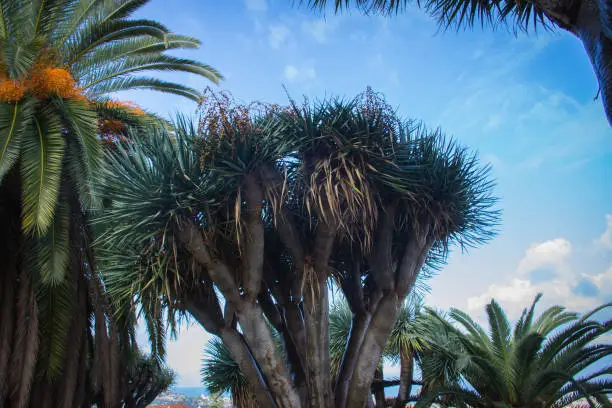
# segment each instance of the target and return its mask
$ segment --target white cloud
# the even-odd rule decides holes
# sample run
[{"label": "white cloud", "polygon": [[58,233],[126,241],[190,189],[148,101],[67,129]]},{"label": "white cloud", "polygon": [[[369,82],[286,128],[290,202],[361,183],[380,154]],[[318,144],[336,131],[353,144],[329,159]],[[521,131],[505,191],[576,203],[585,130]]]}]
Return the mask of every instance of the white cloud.
[{"label": "white cloud", "polygon": [[529,280],[522,280],[515,277],[510,284],[502,285],[494,284],[489,286],[485,292],[477,296],[469,297],[468,300],[468,310],[473,311],[482,311],[485,305],[489,303],[493,298],[502,303],[510,302],[525,306],[537,293],[537,289],[533,286]]},{"label": "white cloud", "polygon": [[329,32],[333,29],[332,21],[326,21],[322,19],[320,20],[308,21],[302,22],[302,31],[307,34],[311,36],[315,41],[319,43],[323,43],[327,42],[327,36]]},{"label": "white cloud", "polygon": [[[582,312],[593,308],[605,301],[604,296],[612,291],[612,267],[597,275],[578,273],[569,266],[569,258],[572,253],[572,244],[563,237],[551,240],[532,244],[526,251],[516,270],[505,283],[492,284],[480,294],[468,298],[468,310],[482,319],[484,306],[494,298],[498,301],[512,320],[519,317],[522,310],[530,304],[538,293],[543,293],[542,306],[562,305],[571,310]],[[536,272],[544,268],[554,271],[546,279],[538,280],[531,277],[529,273]],[[576,290],[585,285],[589,286],[583,290]]]},{"label": "white cloud", "polygon": [[607,213],[606,218],[606,229],[604,233],[598,238],[597,242],[602,246],[609,249],[612,249],[612,215]]},{"label": "white cloud", "polygon": [[520,262],[518,268],[519,275],[524,276],[531,272],[543,267],[555,267],[558,271],[563,272],[566,268],[565,262],[572,251],[572,246],[570,242],[562,238],[558,238],[551,240],[533,244],[528,248],[523,258]]},{"label": "white cloud", "polygon": [[245,5],[248,10],[253,11],[266,11],[268,7],[267,0],[245,0]]},{"label": "white cloud", "polygon": [[293,82],[302,82],[311,81],[316,78],[316,70],[312,67],[305,67],[299,68],[293,65],[286,65],[284,69],[284,76],[288,81]]},{"label": "white cloud", "polygon": [[582,277],[587,280],[594,284],[601,292],[610,294],[612,291],[612,266],[605,271],[599,274],[595,275],[589,275],[583,274]]},{"label": "white cloud", "polygon": [[269,26],[268,40],[270,47],[274,49],[278,49],[285,44],[288,39],[290,35],[290,31],[288,27],[282,23],[278,25],[273,25]]}]

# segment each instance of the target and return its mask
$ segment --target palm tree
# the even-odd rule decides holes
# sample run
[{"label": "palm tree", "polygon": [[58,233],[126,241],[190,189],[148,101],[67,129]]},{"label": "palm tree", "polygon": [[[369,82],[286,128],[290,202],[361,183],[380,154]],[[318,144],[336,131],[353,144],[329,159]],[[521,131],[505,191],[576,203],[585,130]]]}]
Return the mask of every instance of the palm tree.
[{"label": "palm tree", "polygon": [[[137,353],[135,360],[130,366],[128,370],[128,387],[125,388],[122,400],[125,408],[146,408],[161,392],[166,390],[174,383],[175,377],[175,373],[170,369],[164,365],[160,365],[159,361],[153,357]],[[103,406],[101,403],[97,406]]]},{"label": "palm tree", "polygon": [[240,368],[227,349],[219,339],[213,338],[207,344],[205,350],[205,355],[201,371],[202,381],[211,395],[218,395],[226,393],[230,393],[232,400],[232,405],[237,408],[258,408],[259,406],[246,378]]},{"label": "palm tree", "polygon": [[507,318],[499,304],[493,300],[486,308],[490,329],[489,334],[465,313],[455,309],[451,311],[449,317],[456,323],[457,327],[435,314],[430,315],[454,342],[438,345],[446,350],[444,354],[438,354],[437,367],[446,367],[446,372],[452,374],[443,376],[425,389],[417,403],[417,407],[425,407],[434,402],[447,406],[468,407],[490,407],[494,406],[563,408],[584,399],[590,407],[611,407],[608,396],[612,391],[612,384],[609,378],[610,370],[604,360],[612,354],[612,345],[597,343],[599,338],[612,330],[612,320],[601,322],[592,319],[594,314],[612,305],[607,304],[581,316],[557,306],[546,309],[539,317],[535,317],[534,308],[542,295],[538,295],[530,307],[525,309],[512,330]]},{"label": "palm tree", "polygon": [[[101,139],[111,122],[138,123],[147,115],[136,107],[110,100],[107,94],[130,89],[148,89],[171,93],[198,100],[200,93],[190,87],[144,75],[148,71],[177,71],[193,73],[218,82],[220,76],[214,69],[199,62],[167,55],[166,50],[197,47],[199,42],[193,38],[174,34],[156,21],[129,18],[147,0],[0,0],[0,210],[3,216],[0,221],[6,244],[2,254],[2,312],[0,322],[0,406],[7,398],[14,407],[26,406],[29,400],[37,398],[45,404],[61,406],[80,406],[86,387],[79,370],[89,365],[90,346],[87,333],[91,316],[95,316],[95,350],[103,353],[92,367],[100,372],[121,370],[116,357],[127,342],[114,323],[104,286],[100,279],[91,245],[93,238],[87,212],[93,202],[92,175],[101,171],[103,150]],[[117,377],[104,374],[108,404],[119,395]],[[60,385],[47,390],[42,384],[55,382],[61,373]],[[31,391],[34,379],[38,385]]]},{"label": "palm tree", "polygon": [[[413,289],[423,265],[442,261],[450,244],[477,245],[491,237],[497,218],[486,167],[480,166],[476,157],[454,142],[409,121],[401,120],[380,96],[370,90],[351,101],[333,99],[300,106],[233,105],[222,96],[207,98],[201,109],[203,116],[199,124],[179,123],[171,137],[162,129],[134,136],[128,153],[109,151],[107,175],[100,187],[112,201],[98,219],[108,230],[100,238],[100,247],[109,266],[105,271],[105,281],[114,298],[134,308],[134,301],[144,309],[153,330],[160,313],[188,313],[210,332],[220,338],[247,377],[260,406],[363,407],[369,395],[373,377],[403,301]],[[329,308],[328,281],[335,276],[353,312],[352,328],[336,386],[338,402],[333,401],[329,337]],[[268,322],[283,339],[283,354],[277,352]]]},{"label": "palm tree", "polygon": [[[424,8],[445,28],[453,26],[470,28],[479,23],[483,25],[500,26],[516,31],[526,31],[540,27],[561,29],[577,37],[583,44],[598,80],[605,113],[612,126],[612,3],[608,0],[488,0],[484,1],[466,0],[427,0],[422,2],[416,1],[417,5]],[[367,13],[395,14],[403,11],[410,2],[406,0],[307,0],[308,4],[314,8],[323,9],[331,2],[337,12],[353,5]]]},{"label": "palm tree", "polygon": [[410,302],[405,303],[399,313],[398,318],[392,331],[387,345],[386,356],[395,362],[399,361],[400,365],[400,381],[398,393],[394,405],[395,408],[403,408],[409,402],[414,381],[414,361],[417,353],[421,353],[428,348],[428,343],[420,323],[422,306],[419,298]]}]

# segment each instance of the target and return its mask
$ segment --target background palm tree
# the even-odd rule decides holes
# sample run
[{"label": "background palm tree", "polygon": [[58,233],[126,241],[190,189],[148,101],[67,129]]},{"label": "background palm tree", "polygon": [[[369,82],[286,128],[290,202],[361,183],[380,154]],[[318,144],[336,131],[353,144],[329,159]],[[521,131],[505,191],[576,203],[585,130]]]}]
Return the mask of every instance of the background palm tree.
[{"label": "background palm tree", "polygon": [[[576,36],[583,44],[597,77],[602,100],[606,116],[612,126],[612,0],[426,0],[416,1],[416,5],[425,9],[445,28],[453,26],[460,27],[472,27],[477,24],[508,28],[513,31],[527,31],[532,27],[534,31],[539,27],[550,28],[559,28]],[[308,4],[315,8],[322,9],[331,3],[337,12],[353,6],[367,13],[375,13],[392,14],[404,11],[411,1],[405,0],[307,0]]]},{"label": "background palm tree", "polygon": [[[1,226],[6,244],[2,250],[2,312],[0,320],[0,405],[7,398],[13,407],[24,407],[33,398],[55,406],[79,406],[85,399],[86,384],[80,370],[90,365],[89,357],[93,351],[94,388],[104,389],[107,405],[120,396],[118,376],[109,372],[120,372],[119,355],[129,348],[129,333],[117,327],[91,250],[92,234],[88,219],[93,200],[91,175],[100,172],[103,152],[100,136],[106,133],[110,124],[140,123],[150,117],[137,107],[108,99],[107,94],[128,89],[149,89],[172,93],[198,100],[200,93],[189,87],[143,75],[148,71],[172,70],[194,73],[218,82],[220,75],[212,68],[199,62],[167,55],[166,50],[197,47],[200,43],[194,38],[174,34],[157,21],[129,18],[147,0],[0,0],[0,196]],[[95,320],[95,345],[88,342],[89,324]],[[34,379],[38,385],[30,392]],[[45,387],[52,382],[56,382],[53,388]]]},{"label": "background palm tree", "polygon": [[[510,407],[541,407],[562,408],[585,399],[591,407],[612,407],[608,396],[612,391],[612,384],[609,378],[610,370],[604,359],[612,354],[612,345],[596,342],[612,329],[612,321],[608,320],[602,322],[592,319],[594,314],[611,306],[607,304],[581,316],[557,306],[546,309],[538,318],[533,311],[541,295],[537,295],[531,307],[525,309],[521,317],[512,329],[501,307],[493,300],[486,308],[490,329],[489,334],[465,313],[454,308],[449,316],[458,327],[434,313],[430,317],[440,323],[436,326],[448,332],[453,342],[438,344],[445,351],[431,356],[429,371],[430,378],[424,373],[426,387],[417,403],[417,407],[426,407],[434,401],[444,406],[477,407],[505,406]],[[451,375],[438,375],[437,381],[430,375],[436,371],[431,369],[435,365],[439,374],[441,366]]]},{"label": "background palm tree", "polygon": [[202,382],[211,395],[218,395],[226,393],[231,394],[232,405],[237,408],[258,408],[259,406],[246,378],[240,368],[227,349],[219,339],[213,338],[205,347],[203,363],[201,371]]},{"label": "background palm tree", "polygon": [[409,402],[414,381],[414,374],[415,358],[418,353],[421,353],[428,348],[428,342],[421,323],[422,318],[421,315],[422,305],[419,298],[415,298],[410,301],[405,303],[399,313],[398,318],[388,340],[387,347],[385,354],[392,361],[400,364],[400,381],[398,393],[394,405],[395,408],[402,408]]}]

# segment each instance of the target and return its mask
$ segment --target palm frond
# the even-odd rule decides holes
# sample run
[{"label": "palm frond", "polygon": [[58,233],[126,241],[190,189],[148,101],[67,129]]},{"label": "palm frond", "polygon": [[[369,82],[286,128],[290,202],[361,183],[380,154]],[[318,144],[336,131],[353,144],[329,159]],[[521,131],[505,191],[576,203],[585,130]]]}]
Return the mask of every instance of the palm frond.
[{"label": "palm frond", "polygon": [[21,103],[10,104],[6,103],[0,104],[0,182],[16,163],[19,157],[21,149],[21,140],[24,134],[28,133],[28,127],[32,125],[32,115],[33,101],[29,99]]},{"label": "palm frond", "polygon": [[22,151],[21,170],[23,186],[22,198],[23,202],[23,230],[28,233],[35,232],[40,236],[44,235],[52,223],[59,192],[62,168],[62,162],[65,144],[60,118],[48,108],[43,108],[34,119],[34,131],[26,134],[22,141]]},{"label": "palm frond", "polygon": [[165,81],[150,77],[125,77],[121,78],[113,78],[90,87],[89,92],[98,95],[103,95],[119,91],[134,89],[149,90],[159,91],[164,93],[173,94],[187,98],[197,102],[201,100],[201,93],[193,88],[181,84]]}]

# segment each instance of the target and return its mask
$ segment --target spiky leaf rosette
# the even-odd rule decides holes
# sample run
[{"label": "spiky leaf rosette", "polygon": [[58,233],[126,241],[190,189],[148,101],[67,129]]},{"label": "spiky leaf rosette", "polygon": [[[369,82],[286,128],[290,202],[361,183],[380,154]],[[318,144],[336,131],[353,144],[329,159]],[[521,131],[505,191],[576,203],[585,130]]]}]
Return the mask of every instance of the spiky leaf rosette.
[{"label": "spiky leaf rosette", "polygon": [[[468,247],[482,243],[493,235],[498,218],[487,167],[480,166],[475,155],[439,133],[400,119],[379,94],[369,91],[352,100],[333,99],[300,105],[294,102],[286,107],[235,103],[228,95],[208,94],[203,103],[198,127],[180,117],[172,132],[160,127],[140,134],[137,129],[117,151],[108,151],[107,166],[99,180],[99,187],[111,204],[98,215],[98,225],[103,231],[98,244],[105,261],[105,277],[113,297],[134,306],[134,301],[157,313],[164,307],[171,313],[183,310],[189,299],[205,297],[217,319],[222,319],[216,289],[233,291],[234,285],[239,296],[249,296],[249,274],[241,272],[256,244],[250,238],[254,224],[252,204],[260,205],[264,246],[257,256],[264,256],[265,291],[256,296],[290,297],[288,301],[300,303],[307,280],[313,240],[321,224],[337,229],[336,250],[331,258],[332,272],[341,278],[354,274],[366,295],[376,288],[368,262],[376,242],[375,232],[384,217],[393,214],[390,251],[397,266],[407,244],[416,238],[427,241],[427,262],[432,268],[440,264],[452,244]],[[209,268],[202,265],[211,257],[234,273],[222,282],[211,277]],[[186,244],[183,232],[188,228],[195,231],[203,256],[194,257],[194,247]],[[253,198],[253,189],[261,191],[261,198]]]}]

